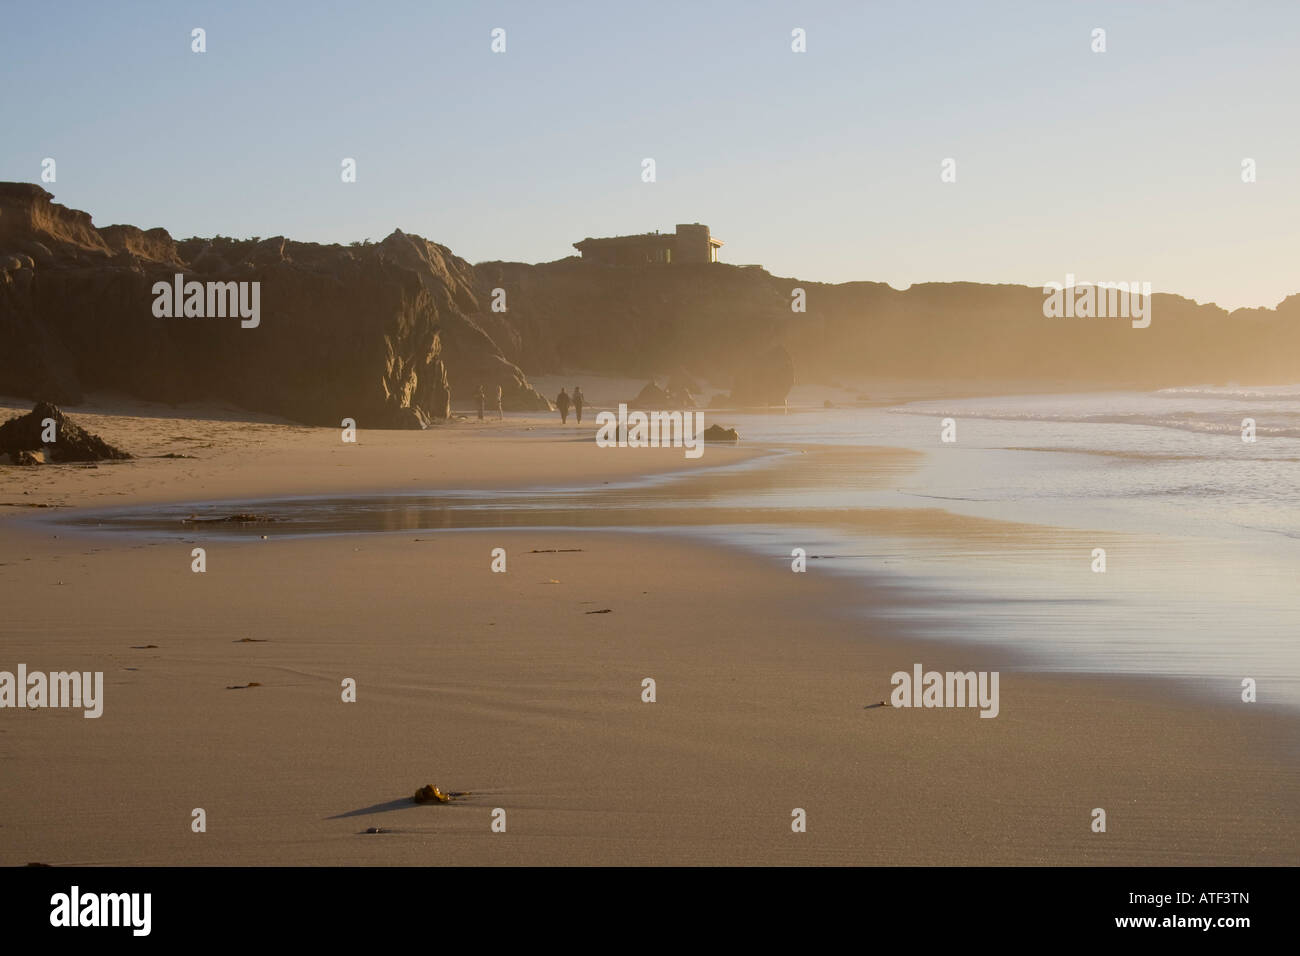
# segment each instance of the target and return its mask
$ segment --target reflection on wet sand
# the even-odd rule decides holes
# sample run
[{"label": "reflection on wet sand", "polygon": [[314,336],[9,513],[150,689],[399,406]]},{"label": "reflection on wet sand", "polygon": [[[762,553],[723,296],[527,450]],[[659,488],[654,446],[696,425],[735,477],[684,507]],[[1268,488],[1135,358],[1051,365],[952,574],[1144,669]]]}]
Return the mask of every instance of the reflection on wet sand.
[{"label": "reflection on wet sand", "polygon": [[[785,447],[756,461],[638,483],[562,489],[356,496],[287,498],[81,513],[68,522],[79,529],[208,537],[233,537],[553,527],[584,529],[611,528],[686,528],[746,525],[796,525],[893,536],[916,536],[976,547],[1015,543],[1019,548],[1054,548],[1082,546],[1081,534],[1054,528],[953,514],[936,507],[914,508],[871,506],[870,493],[890,488],[893,482],[911,472],[923,456],[915,451],[891,448]],[[860,507],[827,506],[826,501],[840,503],[856,494],[865,503]],[[223,521],[235,514],[266,516],[270,521]]]}]

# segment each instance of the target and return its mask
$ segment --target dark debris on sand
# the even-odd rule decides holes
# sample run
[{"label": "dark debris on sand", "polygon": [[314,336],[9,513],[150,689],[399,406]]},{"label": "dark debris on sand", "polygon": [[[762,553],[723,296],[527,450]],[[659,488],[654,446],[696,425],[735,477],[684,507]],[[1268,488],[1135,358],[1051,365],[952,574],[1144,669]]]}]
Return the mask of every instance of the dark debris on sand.
[{"label": "dark debris on sand", "polygon": [[[47,402],[38,402],[29,413],[12,418],[0,425],[0,455],[6,455],[16,464],[36,464],[38,460],[30,453],[46,448],[51,462],[87,462],[131,459],[130,454],[109,444],[98,436],[90,433],[65,416],[57,406]],[[55,441],[47,442],[44,438],[47,419],[55,422]]]},{"label": "dark debris on sand", "polygon": [[444,794],[437,786],[429,784],[419,788],[411,798],[412,802],[419,803],[434,803],[445,804],[457,799],[469,796],[468,792],[449,791]]},{"label": "dark debris on sand", "polygon": [[191,524],[238,523],[244,524],[273,522],[278,520],[271,516],[252,513],[235,513],[230,515],[207,518],[201,518],[193,514],[181,519],[182,523]]}]

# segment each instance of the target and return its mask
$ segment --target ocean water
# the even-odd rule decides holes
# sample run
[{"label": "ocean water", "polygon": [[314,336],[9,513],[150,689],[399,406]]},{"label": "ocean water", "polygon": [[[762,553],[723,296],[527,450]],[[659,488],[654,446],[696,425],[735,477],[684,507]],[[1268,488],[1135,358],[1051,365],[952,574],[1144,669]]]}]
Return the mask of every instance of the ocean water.
[{"label": "ocean water", "polygon": [[[861,583],[864,640],[875,618],[886,616],[922,643],[928,638],[979,642],[1002,667],[1169,677],[1209,699],[1240,703],[1243,678],[1257,681],[1259,706],[1300,706],[1300,386],[1012,396],[917,402],[892,407],[794,408],[783,414],[706,413],[706,421],[736,426],[745,440],[774,445],[779,453],[743,464],[593,487],[421,492],[359,497],[315,497],[83,513],[72,518],[79,529],[185,538],[536,528],[620,529],[696,535],[751,551],[771,561],[774,573],[788,573],[793,548],[806,549],[809,573],[828,573]],[[183,524],[188,514],[213,516],[237,511],[273,515],[271,524]],[[923,455],[878,459],[853,452],[868,445],[910,449]],[[940,441],[942,420],[956,422],[956,442]],[[973,529],[949,531],[953,515],[976,519]],[[1255,419],[1255,442],[1241,440],[1244,418]],[[1106,570],[1096,571],[1094,548],[1106,549]]]},{"label": "ocean water", "polygon": [[[1204,533],[1209,522],[1215,536],[1262,542],[1261,534],[1300,539],[1300,385],[1264,388],[1181,388],[1142,393],[1120,392],[1065,395],[1038,395],[917,402],[888,408],[795,410],[784,416],[720,414],[728,422],[734,421],[747,439],[839,445],[883,445],[911,448],[927,453],[928,463],[899,488],[901,494],[943,503],[947,509],[969,514],[1089,528],[1174,533]],[[940,442],[941,422],[947,417],[956,421],[956,443]],[[1242,441],[1242,421],[1254,419],[1256,441]]]},{"label": "ocean water", "polygon": [[[1300,707],[1300,386],[1171,388],[1157,391],[1009,396],[915,402],[889,408],[795,410],[785,416],[730,416],[747,438],[835,445],[888,445],[926,452],[923,466],[899,477],[892,488],[855,493],[848,489],[804,498],[806,507],[937,508],[963,515],[1079,530],[1058,549],[977,546],[873,537],[873,558],[851,558],[869,542],[852,534],[819,541],[839,573],[866,574],[872,566],[936,599],[917,611],[926,633],[1011,647],[1037,668],[1173,676],[1214,697],[1240,701],[1242,678],[1256,679],[1261,703]],[[1106,572],[1094,573],[1090,534],[1108,551]],[[956,442],[940,441],[942,422],[949,417],[956,423]],[[1255,442],[1243,442],[1243,419],[1254,419]]]}]

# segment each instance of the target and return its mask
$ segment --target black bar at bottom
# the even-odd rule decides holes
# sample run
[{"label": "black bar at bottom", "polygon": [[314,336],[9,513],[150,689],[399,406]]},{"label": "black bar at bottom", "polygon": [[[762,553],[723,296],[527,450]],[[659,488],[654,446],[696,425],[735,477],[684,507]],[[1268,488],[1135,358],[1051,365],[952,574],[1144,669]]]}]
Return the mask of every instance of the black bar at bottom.
[{"label": "black bar at bottom", "polygon": [[430,868],[19,868],[0,870],[0,913],[7,943],[32,937],[94,944],[100,940],[202,942],[224,938],[256,940],[259,933],[290,932],[295,943],[336,942],[343,936],[390,938],[404,931],[419,940],[454,929],[493,934],[524,919],[575,941],[624,920],[628,934],[660,933],[700,922],[738,937],[767,934],[785,924],[818,937],[843,922],[857,940],[917,932],[927,941],[950,938],[1005,940],[1107,936],[1145,940],[1202,938],[1229,944],[1254,930],[1285,931],[1293,868],[1079,868],[674,869],[462,869]]}]

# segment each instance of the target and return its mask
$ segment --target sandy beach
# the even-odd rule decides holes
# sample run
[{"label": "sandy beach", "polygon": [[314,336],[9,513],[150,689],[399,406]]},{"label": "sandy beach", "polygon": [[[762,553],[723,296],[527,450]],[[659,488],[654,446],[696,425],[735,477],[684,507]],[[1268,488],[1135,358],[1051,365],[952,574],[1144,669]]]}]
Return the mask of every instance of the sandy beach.
[{"label": "sandy beach", "polygon": [[[546,418],[457,423],[428,432],[361,432],[356,446],[340,443],[338,430],[240,420],[230,409],[163,409],[108,398],[68,414],[140,457],[128,463],[0,469],[0,585],[5,601],[2,668],[104,671],[104,716],[90,721],[74,710],[9,710],[0,729],[0,863],[103,864],[1294,864],[1297,860],[1296,718],[1274,708],[1205,704],[1161,680],[1003,672],[999,717],[985,721],[973,709],[884,708],[894,670],[995,670],[1010,663],[996,648],[917,640],[904,629],[852,609],[899,601],[897,593],[822,573],[791,574],[788,556],[768,559],[667,533],[535,530],[346,535],[207,543],[207,572],[192,573],[189,541],[75,535],[27,520],[38,511],[306,494],[620,483],[658,472],[712,468],[781,449],[715,446],[697,463],[671,448],[613,453]],[[836,464],[864,481],[908,467],[907,457],[883,448]],[[415,806],[409,796],[424,783],[470,794],[448,806]],[[1018,537],[953,519],[949,535],[984,534],[988,547],[1015,547]],[[784,457],[785,469],[818,469],[817,455]],[[1107,809],[1107,833],[1090,832],[1092,808]],[[491,572],[492,549],[506,549],[508,572]],[[207,833],[191,832],[192,809],[206,811]],[[794,809],[806,810],[807,833],[791,832]],[[343,679],[356,680],[356,703],[342,702]],[[656,702],[642,702],[643,679],[655,680]],[[506,832],[491,830],[496,808],[505,810]],[[27,409],[12,401],[0,417]]]}]

